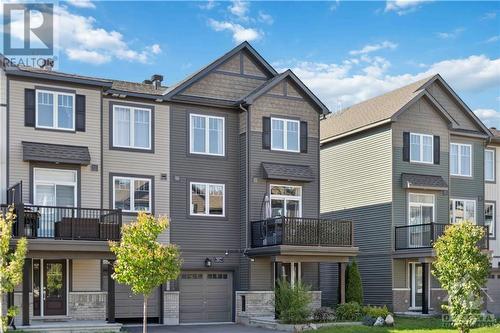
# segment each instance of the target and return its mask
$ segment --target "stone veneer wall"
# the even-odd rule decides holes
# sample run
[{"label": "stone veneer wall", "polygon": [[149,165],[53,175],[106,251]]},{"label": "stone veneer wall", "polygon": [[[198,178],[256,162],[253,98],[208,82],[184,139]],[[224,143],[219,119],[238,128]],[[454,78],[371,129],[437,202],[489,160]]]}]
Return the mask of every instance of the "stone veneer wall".
[{"label": "stone veneer wall", "polygon": [[69,292],[68,303],[68,316],[75,320],[106,320],[107,314],[107,292],[100,292],[98,291],[94,292],[86,291],[84,292]]},{"label": "stone veneer wall", "polygon": [[[14,322],[16,326],[21,326],[22,324],[22,292],[14,292],[14,306],[17,306],[19,311],[17,316],[15,317]],[[30,324],[33,316],[33,294],[31,291],[29,294],[29,314]],[[6,299],[5,297],[5,305],[7,304]]]},{"label": "stone veneer wall", "polygon": [[[275,317],[275,296],[274,291],[236,291],[236,322],[239,323],[248,324],[249,319],[255,317]],[[321,307],[321,291],[312,291],[310,292],[312,299],[310,306],[312,311]],[[242,296],[245,296],[245,312],[242,308]]]},{"label": "stone veneer wall", "polygon": [[[275,313],[275,298],[274,291],[236,291],[236,322],[239,323],[248,324],[250,318],[255,317],[274,317]],[[242,311],[242,296],[245,296],[245,311]]]},{"label": "stone veneer wall", "polygon": [[164,310],[164,314],[163,325],[179,325],[179,291],[164,291],[164,304],[163,308]]}]

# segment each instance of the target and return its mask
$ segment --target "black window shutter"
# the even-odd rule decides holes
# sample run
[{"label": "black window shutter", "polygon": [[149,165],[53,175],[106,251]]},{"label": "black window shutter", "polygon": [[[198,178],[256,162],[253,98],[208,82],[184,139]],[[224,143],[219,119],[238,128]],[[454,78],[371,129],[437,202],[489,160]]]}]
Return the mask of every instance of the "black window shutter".
[{"label": "black window shutter", "polygon": [[303,121],[301,121],[300,124],[300,152],[303,153],[307,153],[308,145],[308,126],[307,122]]},{"label": "black window shutter", "polygon": [[434,164],[440,164],[440,137],[438,136],[434,136],[434,142],[433,146],[434,150]]},{"label": "black window shutter", "polygon": [[35,116],[36,110],[36,105],[35,90],[33,89],[25,89],[25,126],[30,127],[35,127],[36,115]]},{"label": "black window shutter", "polygon": [[265,149],[270,149],[271,147],[271,121],[270,117],[263,117],[263,123],[262,142],[262,148]]},{"label": "black window shutter", "polygon": [[408,162],[410,159],[410,133],[408,132],[403,132],[403,161],[404,161]]},{"label": "black window shutter", "polygon": [[76,131],[80,131],[85,132],[85,128],[86,108],[86,102],[85,95],[76,95],[75,108],[75,118],[76,116],[75,123],[75,127]]}]

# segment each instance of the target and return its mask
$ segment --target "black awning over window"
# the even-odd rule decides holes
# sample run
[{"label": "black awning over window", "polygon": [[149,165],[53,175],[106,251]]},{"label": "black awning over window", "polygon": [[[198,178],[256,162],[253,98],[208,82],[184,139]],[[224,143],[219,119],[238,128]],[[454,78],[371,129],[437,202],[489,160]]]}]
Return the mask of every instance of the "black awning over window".
[{"label": "black awning over window", "polygon": [[405,188],[423,189],[438,190],[448,190],[448,185],[444,179],[440,176],[414,174],[402,173],[402,187]]},{"label": "black awning over window", "polygon": [[88,148],[89,147],[54,144],[42,143],[28,142],[22,141],[23,149],[23,161],[29,161],[46,162],[70,164],[85,165],[90,165],[90,156]]},{"label": "black awning over window", "polygon": [[291,180],[308,182],[313,181],[315,177],[311,167],[307,166],[293,165],[286,164],[272,163],[263,162],[262,165],[264,172],[264,177],[268,179]]}]

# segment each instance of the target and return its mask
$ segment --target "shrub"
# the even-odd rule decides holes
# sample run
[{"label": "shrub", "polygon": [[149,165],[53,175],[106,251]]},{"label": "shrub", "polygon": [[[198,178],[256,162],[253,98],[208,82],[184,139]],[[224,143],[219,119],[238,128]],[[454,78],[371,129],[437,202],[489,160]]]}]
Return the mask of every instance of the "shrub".
[{"label": "shrub", "polygon": [[321,307],[315,310],[314,309],[313,315],[314,321],[319,322],[328,322],[335,321],[336,317],[335,312],[332,308],[328,307]]},{"label": "shrub", "polygon": [[356,302],[348,302],[350,303],[346,303],[338,305],[336,309],[336,315],[338,320],[349,321],[356,321],[361,319],[363,314],[363,310],[361,305],[360,305]]},{"label": "shrub", "polygon": [[296,283],[293,288],[285,279],[279,279],[275,292],[275,297],[276,311],[279,319],[285,323],[295,324],[307,322],[311,314],[311,311],[309,306],[311,302],[311,296],[309,293],[309,287],[300,282]]},{"label": "shrub", "polygon": [[361,277],[358,268],[356,261],[354,261],[348,265],[346,273],[346,302],[356,302],[359,304],[363,304],[363,293]]},{"label": "shrub", "polygon": [[383,307],[371,306],[367,306],[363,307],[363,313],[368,316],[376,318],[380,317],[385,318],[390,314],[390,312],[387,307],[387,306],[384,305]]}]

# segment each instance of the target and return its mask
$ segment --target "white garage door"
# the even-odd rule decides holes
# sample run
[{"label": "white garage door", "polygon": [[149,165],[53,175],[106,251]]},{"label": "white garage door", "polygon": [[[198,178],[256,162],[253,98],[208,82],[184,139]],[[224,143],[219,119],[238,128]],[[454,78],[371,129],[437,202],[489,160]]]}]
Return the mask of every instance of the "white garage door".
[{"label": "white garage door", "polygon": [[229,272],[182,272],[179,283],[180,295],[180,323],[186,323],[225,322],[232,322],[232,274]]}]

